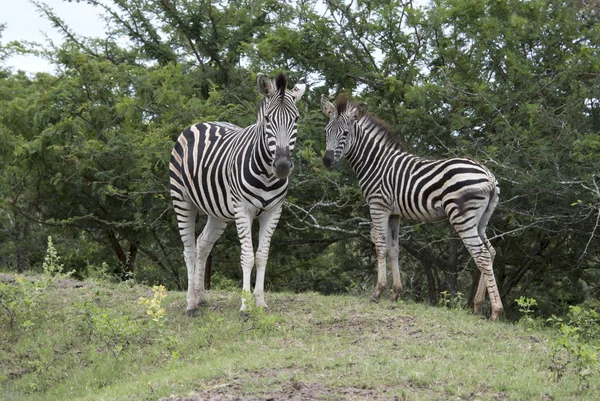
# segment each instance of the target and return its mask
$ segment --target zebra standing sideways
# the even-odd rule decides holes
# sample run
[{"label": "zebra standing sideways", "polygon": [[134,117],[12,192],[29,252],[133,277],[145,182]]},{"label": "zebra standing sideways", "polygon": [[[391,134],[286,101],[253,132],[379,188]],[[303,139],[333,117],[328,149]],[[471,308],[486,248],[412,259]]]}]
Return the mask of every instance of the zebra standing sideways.
[{"label": "zebra standing sideways", "polygon": [[345,96],[338,97],[336,107],[323,95],[320,105],[324,114],[331,118],[326,128],[326,151],[323,158],[323,165],[329,169],[334,167],[342,155],[346,157],[357,176],[371,215],[378,263],[378,282],[370,300],[377,302],[381,293],[386,287],[386,252],[392,267],[392,300],[396,301],[402,290],[398,262],[399,248],[398,239],[400,218],[425,222],[447,219],[460,237],[482,274],[474,300],[474,310],[476,314],[481,314],[487,288],[491,303],[491,320],[495,320],[504,312],[492,267],[495,251],[486,236],[486,226],[499,200],[499,188],[496,180],[490,171],[477,161],[465,158],[457,158],[441,160],[428,160],[404,152],[397,136],[391,132],[388,126],[367,112],[367,105],[350,103]]},{"label": "zebra standing sideways", "polygon": [[[256,123],[243,129],[232,124],[221,122],[200,123],[185,129],[178,139],[171,154],[170,165],[171,194],[184,247],[184,256],[188,273],[187,316],[193,315],[200,304],[205,303],[204,284],[204,274],[206,261],[214,244],[222,234],[228,222],[235,222],[241,245],[241,263],[243,271],[243,289],[249,292],[252,269],[255,263],[257,269],[255,290],[256,306],[267,307],[264,298],[264,279],[271,237],[279,220],[288,185],[288,179],[293,167],[291,156],[296,140],[299,114],[295,103],[303,96],[306,85],[300,82],[291,90],[286,89],[287,83],[286,77],[282,73],[272,81],[260,73],[257,78],[258,91],[264,96],[258,110]],[[252,222],[256,217],[259,221],[259,241],[255,258],[251,233]],[[204,229],[195,242],[195,221],[198,213],[208,215]],[[241,310],[246,309],[243,300]]]}]

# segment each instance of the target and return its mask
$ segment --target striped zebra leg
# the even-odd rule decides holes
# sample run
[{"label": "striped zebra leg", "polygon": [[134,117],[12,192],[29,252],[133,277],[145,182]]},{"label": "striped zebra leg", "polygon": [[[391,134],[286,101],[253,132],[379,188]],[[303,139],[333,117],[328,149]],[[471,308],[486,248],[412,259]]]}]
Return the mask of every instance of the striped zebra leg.
[{"label": "striped zebra leg", "polygon": [[376,206],[375,207],[371,206],[370,211],[373,224],[372,235],[372,239],[375,244],[377,259],[377,282],[376,287],[370,299],[371,302],[378,302],[380,295],[386,288],[387,283],[386,278],[386,254],[389,214],[387,211],[382,210]]},{"label": "striped zebra leg", "polygon": [[[489,221],[499,201],[499,187],[495,186],[492,190],[489,203],[480,220],[478,226],[478,235],[489,252],[491,256],[491,264],[492,266],[496,255],[495,250],[488,239],[486,233],[486,229]],[[481,274],[479,279],[478,288],[474,298],[474,314],[482,314],[483,305],[485,300],[485,295],[487,287],[483,274]]]},{"label": "striped zebra leg", "polygon": [[477,234],[476,230],[469,230],[459,234],[461,237],[467,249],[473,258],[477,266],[481,272],[480,282],[476,296],[481,292],[480,299],[475,300],[479,303],[480,311],[482,303],[481,298],[484,298],[484,292],[483,288],[486,288],[489,296],[492,310],[490,320],[497,320],[503,312],[503,306],[500,297],[492,267],[492,258],[491,254],[485,246]]},{"label": "striped zebra leg", "polygon": [[[254,257],[253,245],[251,232],[253,220],[245,209],[241,208],[236,208],[235,213],[235,222],[241,246],[241,255],[240,255],[243,274],[243,291],[246,293],[250,293],[251,289],[251,274],[255,262]],[[240,311],[244,311],[246,308],[243,298]]]},{"label": "striped zebra leg", "polygon": [[[227,225],[227,223],[212,216],[208,216],[206,224],[202,232],[198,237],[196,245],[196,260],[194,272],[195,276],[193,280],[194,286],[196,308],[197,310],[197,306],[205,303],[205,269],[207,259],[215,243],[221,236]],[[188,311],[191,309],[188,301]],[[193,309],[192,313],[196,311]]]},{"label": "striped zebra leg", "polygon": [[192,316],[197,309],[197,303],[195,287],[196,269],[195,224],[198,213],[197,207],[187,199],[187,196],[181,195],[180,192],[171,190],[174,207],[176,212],[179,232],[184,246],[184,256],[188,277],[187,304],[186,315]]},{"label": "striped zebra leg", "polygon": [[399,216],[390,216],[388,224],[387,243],[387,253],[392,272],[392,294],[391,299],[394,303],[402,293],[402,285],[399,268],[399,243],[398,239],[400,220]]},{"label": "striped zebra leg", "polygon": [[264,281],[266,268],[269,252],[271,239],[282,212],[282,207],[280,206],[272,209],[259,217],[259,222],[260,226],[259,231],[259,243],[256,253],[255,262],[257,271],[255,289],[256,307],[268,307],[264,299]]},{"label": "striped zebra leg", "polygon": [[482,273],[479,276],[478,286],[474,298],[474,315],[483,315],[483,306],[485,301],[485,297],[487,289],[486,282]]},{"label": "striped zebra leg", "polygon": [[[474,210],[473,213],[458,214],[458,216],[451,218],[450,222],[462,240],[465,246],[474,260],[481,273],[480,281],[478,285],[478,289],[475,299],[476,306],[481,310],[485,293],[483,288],[486,288],[489,296],[492,310],[490,320],[496,320],[503,313],[503,308],[492,267],[493,265],[493,258],[492,254],[486,246],[485,239],[480,236],[479,229],[479,224],[482,214],[479,210]],[[476,308],[474,312],[479,312]]]}]

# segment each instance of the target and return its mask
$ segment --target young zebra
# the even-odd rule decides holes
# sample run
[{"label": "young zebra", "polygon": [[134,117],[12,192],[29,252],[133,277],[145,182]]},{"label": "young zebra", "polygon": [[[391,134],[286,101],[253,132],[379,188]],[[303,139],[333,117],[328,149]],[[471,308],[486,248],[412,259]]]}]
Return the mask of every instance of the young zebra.
[{"label": "young zebra", "polygon": [[[291,157],[296,141],[299,114],[295,103],[303,96],[306,85],[300,82],[291,90],[286,89],[287,83],[286,77],[282,73],[272,81],[260,73],[257,78],[258,91],[264,96],[258,110],[256,123],[243,129],[232,124],[221,122],[210,122],[197,124],[185,129],[176,142],[171,154],[170,167],[171,194],[181,236],[184,246],[184,255],[188,273],[187,316],[193,315],[200,304],[205,303],[204,284],[204,274],[206,261],[214,244],[222,234],[228,223],[235,222],[241,244],[241,263],[243,271],[243,290],[250,292],[251,271],[255,263],[257,269],[255,289],[256,306],[267,307],[264,298],[264,279],[271,237],[279,220],[288,185],[288,179],[293,167]],[[195,244],[195,221],[198,213],[208,215],[206,224]],[[257,218],[259,222],[259,241],[255,257],[251,233],[252,221]],[[241,311],[246,308],[242,301]]]},{"label": "young zebra", "polygon": [[504,311],[492,268],[495,251],[486,236],[486,226],[498,202],[500,190],[494,177],[488,169],[476,161],[465,158],[457,158],[442,160],[428,160],[404,152],[397,136],[391,132],[388,126],[367,112],[367,105],[350,103],[345,96],[337,98],[337,108],[323,95],[320,105],[324,114],[331,118],[326,128],[326,151],[322,160],[325,168],[332,169],[343,154],[355,172],[369,208],[373,224],[373,234],[378,262],[378,281],[370,301],[377,302],[381,293],[386,287],[386,251],[391,263],[393,276],[392,301],[396,301],[402,290],[398,262],[399,249],[398,238],[400,218],[418,221],[428,222],[447,218],[462,240],[482,274],[474,301],[475,314],[481,314],[486,288],[490,298],[492,311],[490,319],[495,321]]}]

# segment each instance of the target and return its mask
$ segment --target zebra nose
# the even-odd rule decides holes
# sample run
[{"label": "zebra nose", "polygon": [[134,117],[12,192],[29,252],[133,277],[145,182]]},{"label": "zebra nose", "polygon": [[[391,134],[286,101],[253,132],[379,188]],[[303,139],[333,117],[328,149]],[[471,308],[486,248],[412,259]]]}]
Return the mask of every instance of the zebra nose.
[{"label": "zebra nose", "polygon": [[279,178],[287,178],[290,174],[293,167],[293,163],[291,159],[289,148],[277,148],[276,151],[275,159],[273,163],[274,171],[275,175]]},{"label": "zebra nose", "polygon": [[332,169],[335,165],[334,153],[333,150],[326,150],[326,151],[322,159],[323,164],[325,168],[330,169]]}]

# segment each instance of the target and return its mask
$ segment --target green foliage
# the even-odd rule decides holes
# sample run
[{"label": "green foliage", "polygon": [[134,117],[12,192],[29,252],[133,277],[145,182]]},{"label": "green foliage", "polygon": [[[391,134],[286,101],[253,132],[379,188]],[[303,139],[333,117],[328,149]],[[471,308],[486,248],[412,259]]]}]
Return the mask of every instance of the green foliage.
[{"label": "green foliage", "polygon": [[244,318],[242,331],[251,330],[255,330],[259,333],[266,334],[276,331],[280,326],[283,321],[282,317],[276,314],[268,313],[266,308],[255,306],[254,298],[250,293],[243,291],[242,294],[242,301],[245,308],[243,312]]},{"label": "green foliage", "polygon": [[442,291],[440,294],[440,299],[439,304],[450,309],[455,309],[460,310],[464,308],[464,301],[465,303],[464,294],[459,292],[452,294],[447,291]]},{"label": "green foliage", "polygon": [[166,317],[165,316],[165,311],[162,305],[162,302],[166,296],[166,288],[161,285],[157,286],[153,286],[152,289],[154,293],[151,299],[144,297],[139,297],[138,303],[146,306],[146,312],[149,317],[155,324],[159,329],[164,325]]},{"label": "green foliage", "polygon": [[[108,35],[100,38],[85,38],[70,30],[48,6],[35,3],[66,39],[61,46],[45,49],[23,41],[0,45],[0,60],[15,54],[43,54],[55,63],[57,73],[32,75],[0,69],[0,267],[15,273],[39,269],[48,253],[44,243],[50,235],[61,247],[60,267],[80,278],[98,276],[183,288],[187,285],[181,242],[169,197],[167,160],[175,138],[189,124],[220,119],[244,126],[252,124],[259,99],[255,86],[256,73],[286,72],[292,79],[307,78],[310,89],[299,106],[301,116],[291,184],[283,216],[273,239],[266,280],[276,290],[358,293],[374,286],[374,249],[369,237],[370,219],[354,174],[343,162],[336,171],[324,171],[320,159],[325,148],[323,130],[326,122],[319,108],[319,96],[346,92],[369,105],[369,110],[388,122],[410,151],[424,157],[468,156],[483,161],[494,173],[502,190],[501,200],[487,231],[496,250],[495,273],[505,301],[525,292],[541,304],[540,315],[565,314],[560,305],[575,305],[600,296],[599,201],[600,63],[597,4],[587,1],[480,1],[436,0],[422,6],[397,0],[280,2],[275,0],[198,2],[125,0],[98,4],[97,11],[106,18]],[[472,298],[473,266],[467,251],[455,247],[446,225],[416,225],[406,221],[401,232],[403,285],[409,298],[438,304],[442,290]],[[215,288],[238,286],[241,279],[236,231],[228,229],[213,251]]]},{"label": "green foliage", "polygon": [[140,324],[136,321],[132,320],[130,316],[123,316],[110,310],[111,309],[91,307],[91,317],[92,329],[91,333],[94,338],[105,345],[106,349],[113,357],[116,365],[118,365],[124,354],[134,342],[135,343],[140,331]]},{"label": "green foliage", "polygon": [[588,389],[600,372],[600,315],[595,308],[580,306],[570,306],[568,315],[564,318],[554,316],[548,320],[558,328],[558,338],[551,344],[554,350],[550,368],[554,373],[556,380],[560,380],[568,370],[574,371],[579,378],[581,387]]},{"label": "green foliage", "polygon": [[538,305],[536,299],[522,296],[517,299],[513,300],[517,303],[520,312],[524,315],[519,319],[519,323],[524,325],[530,328],[535,322],[534,316],[535,312],[534,308]]},{"label": "green foliage", "polygon": [[75,273],[75,270],[65,273],[64,270],[64,264],[60,264],[60,257],[57,251],[54,247],[52,241],[52,237],[48,235],[47,249],[45,258],[42,266],[43,268],[43,272],[49,276],[54,277],[58,277],[65,278],[69,277]]},{"label": "green foliage", "polygon": [[4,321],[4,324],[8,323],[8,327],[13,328],[18,327],[26,330],[34,325],[35,313],[39,303],[43,301],[43,291],[48,283],[41,281],[32,281],[22,276],[15,276],[14,282],[6,281],[0,281],[0,305],[1,315]]}]

